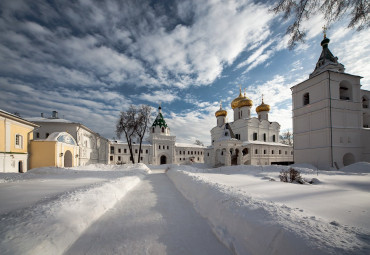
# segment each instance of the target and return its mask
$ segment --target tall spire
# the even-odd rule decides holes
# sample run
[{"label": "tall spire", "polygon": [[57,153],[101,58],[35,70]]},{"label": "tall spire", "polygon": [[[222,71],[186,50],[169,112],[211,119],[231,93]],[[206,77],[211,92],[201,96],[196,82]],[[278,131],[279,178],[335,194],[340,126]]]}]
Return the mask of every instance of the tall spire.
[{"label": "tall spire", "polygon": [[329,49],[328,46],[330,39],[326,37],[327,26],[324,26],[323,29],[324,38],[321,42],[322,50],[321,54],[318,60],[314,71],[310,74],[310,78],[319,74],[325,71],[329,70],[331,71],[343,73],[345,68],[344,68],[343,64],[342,64],[338,62],[338,58],[333,55]]}]

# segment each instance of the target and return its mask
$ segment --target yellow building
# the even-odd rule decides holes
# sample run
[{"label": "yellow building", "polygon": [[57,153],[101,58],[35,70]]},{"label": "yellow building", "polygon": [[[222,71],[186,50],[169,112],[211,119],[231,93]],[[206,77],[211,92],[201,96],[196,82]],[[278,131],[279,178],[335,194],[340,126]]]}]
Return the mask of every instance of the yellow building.
[{"label": "yellow building", "polygon": [[2,110],[0,110],[0,172],[25,172],[28,170],[29,144],[33,137],[33,131],[35,127],[38,127],[38,125],[23,119],[15,115]]},{"label": "yellow building", "polygon": [[31,153],[30,162],[30,169],[34,168],[45,167],[71,167],[79,165],[79,154],[78,156],[79,148],[75,140],[69,133],[65,132],[54,132],[48,136],[48,138],[40,140],[35,140],[31,141],[30,148]]}]

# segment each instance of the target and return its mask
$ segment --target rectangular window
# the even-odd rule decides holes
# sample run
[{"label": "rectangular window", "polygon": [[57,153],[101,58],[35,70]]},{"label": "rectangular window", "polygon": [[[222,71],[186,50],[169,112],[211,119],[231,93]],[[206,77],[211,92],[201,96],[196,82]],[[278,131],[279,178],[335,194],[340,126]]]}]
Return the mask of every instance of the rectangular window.
[{"label": "rectangular window", "polygon": [[266,143],[266,134],[264,133],[263,135],[263,139]]},{"label": "rectangular window", "polygon": [[150,153],[148,152],[150,151],[146,150],[146,154]]},{"label": "rectangular window", "polygon": [[272,150],[271,154],[274,154],[274,150]]},{"label": "rectangular window", "polygon": [[110,161],[113,161],[113,156],[110,156]]},{"label": "rectangular window", "polygon": [[167,151],[169,148],[169,146],[167,146]]},{"label": "rectangular window", "polygon": [[264,150],[264,154],[266,154],[266,150]]},{"label": "rectangular window", "polygon": [[138,149],[135,149],[135,154],[139,153],[138,152]]},{"label": "rectangular window", "polygon": [[143,157],[140,157],[141,162],[143,159]]},{"label": "rectangular window", "polygon": [[124,149],[124,153],[127,153],[127,149]]},{"label": "rectangular window", "polygon": [[111,146],[110,149],[111,149],[110,152],[112,154],[114,154],[114,146]]},{"label": "rectangular window", "polygon": [[36,134],[36,138],[40,138],[40,133],[38,131]]},{"label": "rectangular window", "polygon": [[182,154],[181,150],[180,153],[179,151],[180,155]]},{"label": "rectangular window", "polygon": [[287,151],[285,151],[285,155],[287,155]]},{"label": "rectangular window", "polygon": [[258,154],[258,149],[255,149],[255,154]]},{"label": "rectangular window", "polygon": [[188,156],[190,153],[190,151],[188,151]]},{"label": "rectangular window", "polygon": [[121,149],[119,147],[118,152],[119,153],[121,153]]},{"label": "rectangular window", "polygon": [[161,149],[161,145],[159,145],[159,149]]},{"label": "rectangular window", "polygon": [[281,154],[281,150],[279,150],[279,154]]},{"label": "rectangular window", "polygon": [[118,161],[121,161],[121,156],[118,156]]},{"label": "rectangular window", "polygon": [[48,138],[49,134],[50,133],[46,133],[45,138]]}]

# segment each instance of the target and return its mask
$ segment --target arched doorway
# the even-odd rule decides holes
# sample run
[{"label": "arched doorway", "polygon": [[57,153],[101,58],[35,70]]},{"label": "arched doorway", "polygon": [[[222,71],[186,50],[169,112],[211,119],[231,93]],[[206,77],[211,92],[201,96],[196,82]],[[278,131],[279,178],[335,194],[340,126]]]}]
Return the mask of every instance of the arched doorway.
[{"label": "arched doorway", "polygon": [[67,150],[65,153],[64,160],[64,167],[72,167],[72,155],[71,151]]},{"label": "arched doorway", "polygon": [[351,153],[346,153],[343,157],[343,165],[345,166],[355,163],[355,158],[353,154]]},{"label": "arched doorway", "polygon": [[23,173],[23,161],[19,161],[18,164],[18,171],[19,173]]},{"label": "arched doorway", "polygon": [[165,155],[162,155],[160,158],[160,162],[161,166],[162,164],[166,164],[167,163],[167,159]]}]

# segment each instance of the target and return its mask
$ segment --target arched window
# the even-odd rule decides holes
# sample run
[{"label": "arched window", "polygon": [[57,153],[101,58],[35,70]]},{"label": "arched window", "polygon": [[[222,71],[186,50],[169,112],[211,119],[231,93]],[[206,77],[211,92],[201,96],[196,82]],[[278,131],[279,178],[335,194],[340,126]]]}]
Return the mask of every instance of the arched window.
[{"label": "arched window", "polygon": [[305,93],[303,96],[303,105],[307,105],[311,102],[310,101],[309,93]]},{"label": "arched window", "polygon": [[266,133],[264,133],[263,135],[263,139],[266,143]]},{"label": "arched window", "polygon": [[164,133],[165,129],[166,128],[162,127],[162,133]]},{"label": "arched window", "polygon": [[253,139],[254,141],[257,140],[257,133],[253,133]]},{"label": "arched window", "polygon": [[347,81],[341,81],[339,85],[339,98],[342,100],[352,100],[352,88],[351,84]]},{"label": "arched window", "polygon": [[273,137],[273,142],[276,142],[276,135],[273,135],[272,139]]},{"label": "arched window", "polygon": [[244,148],[242,151],[242,155],[244,156],[244,155],[248,154],[248,148]]}]

